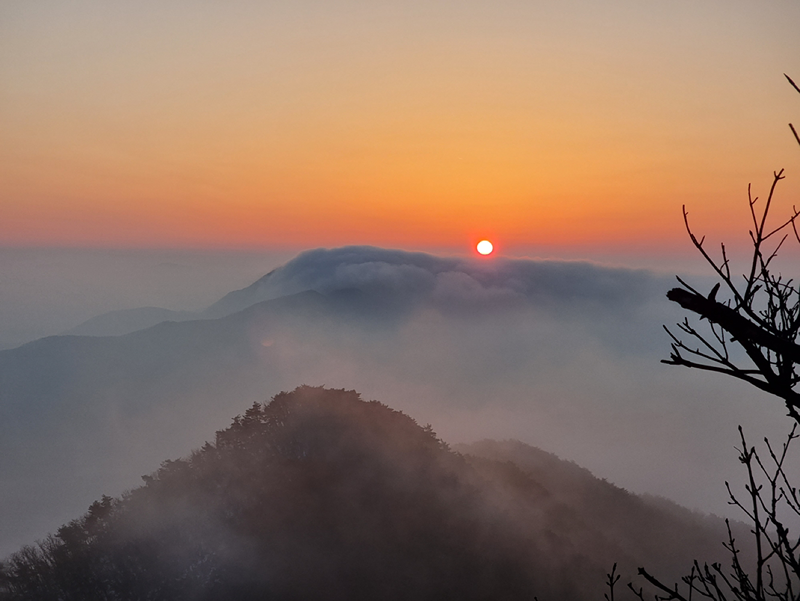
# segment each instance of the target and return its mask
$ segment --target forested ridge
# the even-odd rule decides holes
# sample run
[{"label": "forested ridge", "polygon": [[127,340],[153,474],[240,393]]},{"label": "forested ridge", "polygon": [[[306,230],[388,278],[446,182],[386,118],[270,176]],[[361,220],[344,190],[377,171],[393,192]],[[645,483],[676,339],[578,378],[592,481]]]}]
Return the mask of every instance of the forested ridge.
[{"label": "forested ridge", "polygon": [[604,575],[615,561],[630,574],[641,560],[667,574],[678,574],[687,567],[687,547],[704,555],[719,548],[721,521],[680,511],[667,511],[522,443],[484,444],[453,451],[428,427],[421,427],[411,418],[376,401],[364,402],[356,392],[304,386],[249,409],[211,441],[182,460],[167,461],[139,487],[118,498],[102,497],[82,516],[39,543],[23,548],[2,563],[0,600],[183,599],[526,599],[577,600],[602,598]]}]

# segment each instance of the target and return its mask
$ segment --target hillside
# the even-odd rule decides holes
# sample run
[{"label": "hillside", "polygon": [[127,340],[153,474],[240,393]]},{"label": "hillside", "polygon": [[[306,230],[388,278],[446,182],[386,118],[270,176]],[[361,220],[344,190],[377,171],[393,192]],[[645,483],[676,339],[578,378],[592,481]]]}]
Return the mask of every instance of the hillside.
[{"label": "hillside", "polygon": [[603,576],[617,560],[628,575],[639,561],[647,560],[649,569],[676,578],[697,550],[713,548],[718,533],[710,520],[693,522],[689,550],[679,542],[689,523],[652,505],[638,515],[630,509],[646,507],[638,498],[598,480],[585,471],[519,443],[482,443],[454,452],[428,428],[376,401],[363,402],[356,392],[305,387],[276,395],[270,404],[256,404],[188,458],[167,462],[140,487],[116,499],[104,496],[81,518],[71,522],[37,546],[25,548],[6,561],[2,572],[6,587],[0,599],[388,599],[521,599],[584,600],[602,598]]},{"label": "hillside", "polygon": [[[588,265],[514,260],[493,261],[491,268],[479,262],[367,247],[307,251],[216,306],[217,318],[204,311],[191,320],[187,314],[147,309],[105,315],[87,326],[121,326],[115,333],[165,318],[169,319],[121,336],[54,336],[0,352],[0,556],[55,529],[104,492],[117,495],[141,474],[153,471],[164,457],[175,457],[207,440],[224,421],[254,403],[301,383],[354,387],[428,422],[441,423],[449,439],[515,435],[581,460],[542,419],[554,391],[545,383],[562,381],[561,373],[590,373],[576,364],[584,356],[573,351],[583,345],[611,350],[607,360],[615,361],[618,353],[639,373],[658,365],[656,357],[637,353],[631,362],[632,331],[641,337],[660,323],[646,312],[657,281],[647,274]],[[493,415],[511,415],[495,409],[523,397],[529,400],[513,409],[513,425],[458,428],[490,405]],[[604,385],[603,373],[591,378],[591,403],[599,405],[613,393],[610,417],[618,400],[617,381]],[[613,458],[592,467],[620,481],[630,472]],[[569,434],[588,441],[598,429],[594,417],[582,426],[572,419]],[[572,377],[573,390],[560,395],[562,408],[582,401],[586,391]],[[514,430],[523,420],[534,426],[529,432]],[[611,449],[602,439],[595,448]]]},{"label": "hillside", "polygon": [[156,307],[143,307],[131,309],[111,311],[92,318],[65,332],[64,335],[98,336],[117,336],[126,334],[150,327],[166,321],[185,321],[201,318],[196,312],[170,310]]},{"label": "hillside", "polygon": [[[636,565],[659,565],[662,572],[672,574],[672,581],[687,572],[687,557],[696,558],[702,561],[718,561],[725,566],[730,561],[721,544],[727,537],[727,530],[724,520],[716,516],[690,510],[664,498],[647,495],[636,495],[609,482],[594,476],[586,469],[572,462],[563,460],[550,453],[515,440],[498,441],[483,440],[475,443],[454,445],[453,449],[471,457],[513,464],[544,488],[552,492],[560,511],[571,515],[576,530],[594,531],[606,540],[616,541],[623,552],[615,557],[632,557]],[[750,525],[737,521],[730,521],[731,529],[737,541],[750,540]],[[751,560],[749,547],[743,543],[741,552],[744,563]]]}]

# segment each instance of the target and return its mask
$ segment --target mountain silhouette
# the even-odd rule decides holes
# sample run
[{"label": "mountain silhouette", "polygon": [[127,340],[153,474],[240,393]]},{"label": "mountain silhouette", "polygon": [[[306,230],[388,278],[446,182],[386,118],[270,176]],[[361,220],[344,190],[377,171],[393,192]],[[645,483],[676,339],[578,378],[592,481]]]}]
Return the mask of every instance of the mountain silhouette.
[{"label": "mountain silhouette", "polygon": [[112,311],[102,314],[92,318],[65,332],[64,335],[105,336],[117,336],[148,328],[165,321],[183,321],[202,318],[199,314],[188,311],[178,311],[154,307],[144,307],[140,308]]},{"label": "mountain silhouette", "polygon": [[[50,336],[0,353],[0,556],[54,529],[104,493],[119,494],[142,474],[152,471],[164,457],[174,457],[202,443],[226,420],[254,402],[303,383],[358,388],[424,420],[442,423],[450,440],[513,435],[576,459],[561,442],[572,434],[604,444],[594,418],[577,406],[589,396],[593,407],[609,406],[608,419],[618,416],[620,370],[611,382],[602,369],[607,364],[626,365],[640,383],[661,355],[637,347],[657,335],[660,322],[648,312],[647,297],[659,282],[644,273],[573,263],[497,260],[490,263],[363,247],[304,252],[240,296],[243,309],[214,318],[165,321],[121,336]],[[625,460],[614,458],[591,467],[638,490],[655,490],[648,483],[626,481]],[[671,396],[670,386],[659,381],[660,387],[629,392],[628,404],[651,403],[651,395]],[[512,412],[516,415],[511,428],[483,428],[477,418],[481,413],[507,420]],[[580,418],[557,435],[560,408]],[[518,428],[523,421],[533,425],[529,433]]]},{"label": "mountain silhouette", "polygon": [[477,304],[487,307],[505,308],[527,304],[557,309],[564,305],[585,304],[596,305],[612,300],[619,306],[642,301],[654,276],[643,271],[604,267],[586,262],[493,258],[490,263],[457,257],[443,257],[420,252],[412,252],[368,246],[348,246],[334,249],[314,249],[306,251],[242,289],[231,291],[202,311],[190,312],[149,307],[112,311],[91,319],[64,333],[96,336],[125,334],[166,321],[222,318],[262,302],[307,291],[315,291],[330,297],[357,293],[362,301],[376,307],[410,310],[421,304],[471,307]]},{"label": "mountain silhouette", "polygon": [[308,292],[256,305],[243,312],[218,320],[163,322],[151,328],[116,337],[59,336],[41,339],[11,350],[0,351],[0,478],[5,484],[0,490],[0,554],[13,543],[41,534],[42,523],[49,529],[72,514],[102,490],[122,490],[139,474],[152,469],[161,458],[198,444],[231,413],[230,399],[258,399],[270,381],[287,388],[297,382],[286,383],[284,352],[298,353],[301,359],[316,348],[308,340],[310,329],[334,321],[334,308],[318,293]]},{"label": "mountain silhouette", "polygon": [[270,403],[256,403],[211,441],[184,459],[167,461],[139,487],[117,498],[102,496],[83,517],[71,521],[42,542],[15,553],[0,570],[0,599],[281,599],[357,600],[362,599],[531,599],[586,600],[600,598],[604,575],[617,560],[627,576],[639,560],[648,560],[650,569],[679,574],[687,549],[674,544],[684,532],[697,551],[706,551],[718,533],[719,521],[662,511],[574,466],[518,442],[483,442],[454,452],[427,427],[376,401],[364,402],[356,392],[305,386],[275,396]]}]

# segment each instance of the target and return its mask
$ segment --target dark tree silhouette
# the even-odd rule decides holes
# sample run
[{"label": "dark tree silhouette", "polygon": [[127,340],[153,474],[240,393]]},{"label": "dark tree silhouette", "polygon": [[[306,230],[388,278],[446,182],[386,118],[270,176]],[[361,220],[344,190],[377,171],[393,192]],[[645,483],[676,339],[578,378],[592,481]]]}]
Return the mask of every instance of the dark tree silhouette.
[{"label": "dark tree silhouette", "polygon": [[[672,339],[670,358],[663,363],[722,373],[744,381],[783,400],[791,418],[800,424],[800,394],[795,389],[800,381],[797,367],[800,362],[800,346],[797,341],[800,330],[800,289],[793,279],[786,279],[771,268],[779,251],[790,235],[800,243],[797,222],[800,212],[795,206],[789,218],[776,225],[769,224],[768,219],[777,185],[784,177],[784,170],[775,172],[766,200],[759,202],[748,186],[748,199],[752,223],[750,234],[752,249],[748,267],[741,281],[733,274],[726,248],[722,243],[719,258],[713,258],[704,245],[705,237],[697,238],[689,225],[687,209],[683,208],[684,221],[691,241],[720,279],[707,296],[678,278],[682,286],[669,291],[667,297],[708,323],[706,329],[687,320],[677,325],[682,334],[676,335],[666,328]],[[743,351],[747,359],[739,359],[734,347]],[[721,301],[716,297],[722,289],[728,298]],[[799,145],[800,139],[794,126],[789,125]],[[793,89],[800,91],[792,79],[786,76]]]},{"label": "dark tree silhouette", "polygon": [[27,546],[0,563],[0,601],[203,600],[419,600],[556,599],[566,601],[593,601],[602,595],[605,558],[618,557],[621,573],[630,578],[639,560],[676,579],[683,571],[682,556],[687,544],[712,558],[725,526],[720,521],[638,497],[592,476],[588,471],[516,441],[485,441],[462,447],[462,455],[438,439],[432,429],[375,401],[364,402],[356,392],[304,386],[253,406],[191,456],[165,463],[139,487],[117,498],[101,497],[85,514],[38,543]]},{"label": "dark tree silhouette", "polygon": [[[729,554],[730,566],[694,561],[689,574],[683,577],[681,583],[669,583],[640,567],[639,575],[657,591],[654,599],[686,601],[697,599],[755,601],[800,601],[800,540],[789,532],[788,524],[800,518],[800,497],[787,472],[786,459],[800,423],[800,396],[798,392],[800,355],[800,286],[774,270],[773,263],[784,243],[791,237],[800,244],[797,222],[800,212],[795,205],[788,218],[775,225],[767,223],[777,186],[784,177],[782,170],[775,172],[766,200],[760,203],[747,187],[752,227],[749,232],[752,246],[749,264],[741,280],[735,279],[724,243],[718,259],[711,256],[704,245],[705,238],[697,238],[690,227],[685,206],[683,216],[690,240],[720,279],[706,296],[678,278],[682,287],[671,289],[666,297],[706,322],[705,327],[691,323],[688,318],[678,325],[681,334],[676,335],[665,327],[672,340],[670,357],[664,363],[720,373],[742,380],[783,400],[794,425],[782,447],[776,450],[765,438],[767,459],[763,459],[753,446],[748,445],[741,426],[739,458],[746,470],[745,495],[739,497],[726,482],[731,504],[741,510],[750,524],[754,561],[744,561],[741,548],[728,525],[728,537],[724,545]],[[645,601],[643,590],[628,583],[636,598]],[[616,581],[612,572],[607,582],[612,600]],[[788,124],[799,145],[800,139],[793,125]],[[790,85],[800,94],[800,89],[787,74]],[[721,290],[725,300],[717,299]]]}]

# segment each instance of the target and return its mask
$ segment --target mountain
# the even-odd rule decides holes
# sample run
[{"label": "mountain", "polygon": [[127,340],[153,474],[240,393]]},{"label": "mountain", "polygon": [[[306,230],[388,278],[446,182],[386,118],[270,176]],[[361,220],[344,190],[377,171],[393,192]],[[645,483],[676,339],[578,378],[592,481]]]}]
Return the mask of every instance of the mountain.
[{"label": "mountain", "polygon": [[[725,396],[725,411],[715,411],[711,401],[692,411],[692,420],[684,419],[694,389],[657,362],[663,355],[658,331],[666,321],[656,309],[667,284],[648,273],[577,263],[518,260],[475,261],[374,248],[353,247],[304,253],[267,276],[269,301],[249,294],[246,308],[220,317],[164,322],[119,337],[55,336],[0,353],[0,556],[54,529],[104,493],[117,495],[163,460],[200,445],[231,415],[301,383],[358,389],[426,422],[438,423],[448,441],[516,437],[574,460],[632,490],[662,493],[709,509],[710,477],[735,481],[738,475],[723,472],[730,456],[720,453],[704,415],[711,414],[715,434],[733,420],[744,422],[734,395]],[[678,430],[683,444],[673,444]],[[681,468],[691,456],[691,470]]]},{"label": "mountain", "polygon": [[311,291],[256,305],[225,319],[161,323],[148,329],[117,337],[58,336],[43,339],[0,353],[0,483],[0,553],[57,525],[102,490],[121,490],[140,474],[151,470],[161,458],[200,443],[231,410],[230,399],[242,398],[246,404],[260,398],[270,385],[293,386],[295,373],[284,374],[283,352],[291,349],[303,360],[314,348],[308,332],[331,320],[332,310],[325,298]]},{"label": "mountain", "polygon": [[101,497],[83,517],[71,521],[49,538],[12,556],[0,571],[0,600],[111,598],[193,600],[303,599],[338,600],[381,599],[498,599],[585,600],[601,598],[605,573],[617,562],[625,579],[641,561],[668,580],[684,572],[695,553],[709,553],[716,560],[721,521],[664,511],[596,478],[581,468],[518,442],[482,442],[452,450],[430,429],[376,401],[364,402],[356,392],[303,386],[289,393],[280,393],[269,403],[256,403],[207,444],[184,459],[166,462],[139,487],[117,498]]},{"label": "mountain", "polygon": [[620,307],[632,308],[647,300],[657,278],[644,271],[604,267],[587,262],[496,258],[482,261],[460,257],[443,257],[420,252],[412,252],[368,246],[348,246],[334,249],[315,249],[303,252],[284,265],[271,271],[246,287],[229,293],[202,311],[194,313],[148,308],[112,312],[92,319],[66,334],[114,335],[148,327],[167,320],[212,319],[231,315],[258,303],[311,290],[329,296],[357,292],[374,304],[409,309],[421,306],[447,307],[468,311],[478,306],[499,310],[523,306],[535,306],[553,311],[590,306],[605,312],[611,301]]},{"label": "mountain", "polygon": [[184,321],[201,318],[197,313],[186,311],[178,311],[154,307],[141,308],[113,311],[94,317],[63,333],[67,335],[102,336],[115,336],[127,334],[135,331],[148,328],[165,321]]},{"label": "mountain", "polygon": [[275,270],[274,269],[250,285],[242,289],[233,291],[227,294],[222,298],[207,308],[204,313],[207,317],[219,317],[239,311],[259,302],[270,299],[271,295],[267,290]]},{"label": "mountain", "polygon": [[[592,531],[607,540],[617,541],[627,557],[633,558],[638,565],[659,565],[661,570],[674,575],[671,581],[678,581],[678,574],[688,573],[687,559],[697,559],[701,561],[719,561],[724,565],[729,563],[721,544],[728,536],[725,521],[716,516],[690,510],[666,499],[649,495],[635,495],[603,479],[596,478],[590,471],[570,461],[566,461],[553,454],[515,440],[483,440],[475,443],[454,445],[453,449],[463,454],[496,462],[506,462],[514,465],[546,489],[553,492],[563,513],[572,515],[578,530]],[[739,542],[751,539],[750,527],[740,522],[730,521],[732,532]],[[746,543],[741,554],[744,562],[752,560]]]}]

